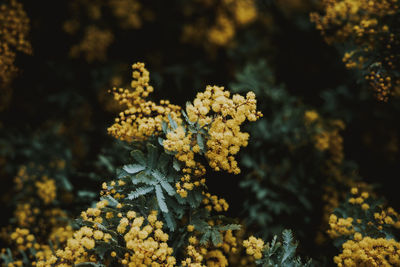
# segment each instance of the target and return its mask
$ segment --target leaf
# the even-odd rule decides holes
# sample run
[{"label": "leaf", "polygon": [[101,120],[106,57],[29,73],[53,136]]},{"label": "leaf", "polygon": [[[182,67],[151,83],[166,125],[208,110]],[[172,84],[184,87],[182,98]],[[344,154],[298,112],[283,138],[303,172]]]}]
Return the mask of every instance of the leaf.
[{"label": "leaf", "polygon": [[219,230],[223,231],[232,230],[239,230],[241,229],[241,225],[237,224],[230,224],[226,225],[219,227]]},{"label": "leaf", "polygon": [[179,162],[175,157],[173,160],[173,167],[176,171],[180,171],[181,170],[181,166]]},{"label": "leaf", "polygon": [[168,213],[162,213],[164,217],[167,224],[167,226],[171,232],[175,231],[176,225],[175,221],[170,214],[170,213],[166,212]]},{"label": "leaf", "polygon": [[155,168],[157,164],[158,156],[158,151],[157,147],[149,143],[148,145],[147,143],[147,149],[148,153],[147,158],[147,167],[148,165],[151,169],[155,169]]},{"label": "leaf", "polygon": [[142,187],[128,194],[127,199],[133,200],[134,199],[138,198],[138,197],[149,193],[155,188],[153,187]]},{"label": "leaf", "polygon": [[120,179],[125,177],[128,176],[128,173],[124,170],[120,168],[116,170],[116,173],[117,179]]},{"label": "leaf", "polygon": [[101,198],[104,199],[108,201],[108,205],[112,207],[115,207],[120,203],[111,196],[109,195]]},{"label": "leaf", "polygon": [[102,267],[106,265],[90,262],[82,262],[84,263],[79,263],[74,265],[74,266],[79,267]]},{"label": "leaf", "polygon": [[204,139],[201,134],[197,134],[197,143],[202,151],[203,151],[205,147],[204,143]]},{"label": "leaf", "polygon": [[161,211],[165,213],[168,213],[169,211],[167,206],[165,200],[164,194],[163,194],[161,186],[157,184],[155,187],[156,194],[158,205]]},{"label": "leaf", "polygon": [[79,191],[78,192],[78,197],[92,199],[96,197],[97,195],[97,193],[90,191],[85,190],[81,190]]},{"label": "leaf", "polygon": [[171,114],[168,114],[168,118],[171,126],[173,130],[174,128],[174,131],[177,127],[178,129],[178,126],[176,122],[174,121],[170,115]]},{"label": "leaf", "polygon": [[168,195],[173,196],[177,193],[176,192],[174,188],[166,181],[165,180],[161,180],[160,183],[162,187],[168,194]]},{"label": "leaf", "polygon": [[168,124],[164,121],[162,121],[162,129],[165,134],[167,134]]},{"label": "leaf", "polygon": [[163,147],[164,147],[163,143],[164,141],[165,140],[160,137],[157,138],[159,139],[157,139],[160,146]]},{"label": "leaf", "polygon": [[142,165],[146,166],[146,160],[144,154],[139,150],[135,150],[131,152],[131,156],[139,163]]},{"label": "leaf", "polygon": [[215,230],[214,230],[212,231],[211,232],[211,239],[212,243],[216,246],[222,243],[221,233],[219,231]]},{"label": "leaf", "polygon": [[161,153],[161,154],[158,160],[158,169],[161,169],[162,171],[166,171],[166,169],[167,165],[170,160],[170,156],[165,153]]},{"label": "leaf", "polygon": [[146,167],[142,165],[138,164],[131,164],[123,166],[123,170],[130,174],[135,174],[145,169]]},{"label": "leaf", "polygon": [[[185,111],[183,109],[181,112],[185,119],[188,123],[192,123],[188,117]],[[188,103],[185,105],[188,105],[189,101]]]},{"label": "leaf", "polygon": [[206,231],[203,235],[200,240],[200,244],[203,245],[207,244],[207,243],[211,236],[211,231]]},{"label": "leaf", "polygon": [[297,246],[297,244],[292,244],[293,238],[292,232],[289,230],[285,230],[282,232],[283,240],[283,247],[284,253],[283,253],[281,262],[283,263],[287,260],[291,258],[292,258],[295,253]]}]

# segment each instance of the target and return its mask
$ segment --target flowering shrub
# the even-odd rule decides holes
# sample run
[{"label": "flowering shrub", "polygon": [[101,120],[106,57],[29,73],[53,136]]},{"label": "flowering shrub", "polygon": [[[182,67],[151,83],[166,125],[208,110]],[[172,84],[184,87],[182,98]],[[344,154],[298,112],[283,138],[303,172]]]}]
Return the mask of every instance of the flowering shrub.
[{"label": "flowering shrub", "polygon": [[398,189],[394,184],[400,171],[398,66],[398,4],[396,0],[375,1],[353,0],[312,1],[198,0],[189,1],[95,0],[22,1],[0,0],[0,200],[3,209],[0,221],[0,261],[2,266],[331,266],[400,266]]}]

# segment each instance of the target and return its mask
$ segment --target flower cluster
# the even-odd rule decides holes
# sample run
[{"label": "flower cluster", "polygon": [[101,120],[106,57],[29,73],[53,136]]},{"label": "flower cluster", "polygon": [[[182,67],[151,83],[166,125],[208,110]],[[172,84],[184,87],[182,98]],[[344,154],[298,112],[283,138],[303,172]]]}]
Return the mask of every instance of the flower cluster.
[{"label": "flower cluster", "polygon": [[55,180],[53,179],[48,178],[47,176],[43,176],[41,181],[37,181],[36,180],[35,185],[37,188],[37,193],[39,197],[43,200],[44,204],[49,204],[55,200],[56,198],[56,189]]},{"label": "flower cluster", "polygon": [[112,44],[114,37],[110,30],[98,28],[97,26],[91,25],[86,28],[84,36],[80,43],[73,45],[70,50],[70,56],[74,58],[78,58],[82,53],[87,62],[92,62],[96,60],[106,60],[107,51],[108,47]]},{"label": "flower cluster", "polygon": [[78,35],[79,32],[84,36],[79,42],[71,47],[70,52],[71,57],[77,57],[83,54],[84,58],[89,62],[106,60],[107,54],[107,50],[114,41],[114,33],[111,27],[105,27],[103,21],[108,17],[112,17],[117,22],[116,26],[125,29],[139,29],[142,25],[143,17],[151,17],[148,11],[143,9],[141,3],[137,0],[97,0],[93,1],[75,0],[70,3],[73,16],[64,23],[64,31],[71,35]]},{"label": "flower cluster", "polygon": [[392,239],[376,238],[366,237],[362,237],[362,239],[354,241],[355,240],[350,240],[346,242],[342,245],[343,249],[342,253],[334,257],[334,261],[339,267],[348,266],[400,266],[400,243],[399,243]]},{"label": "flower cluster", "polygon": [[396,37],[397,25],[391,23],[395,17],[399,8],[398,1],[396,0],[373,1],[367,0],[356,1],[348,0],[337,0],[333,1],[328,0],[321,2],[325,13],[322,15],[315,13],[311,13],[311,20],[316,23],[316,27],[320,30],[328,43],[347,43],[351,49],[344,54],[343,60],[347,68],[354,68],[361,69],[370,86],[374,89],[377,94],[378,99],[386,101],[393,90],[398,90],[400,81],[396,72],[396,65],[400,55],[396,50],[400,44],[400,40]]},{"label": "flower cluster", "polygon": [[195,266],[199,267],[212,266],[219,267],[228,266],[228,260],[226,255],[231,255],[237,253],[237,238],[233,234],[230,229],[223,234],[223,238],[221,243],[213,247],[208,247],[200,244],[200,243],[196,236],[193,235],[189,237],[189,244],[186,248],[186,252],[187,258],[181,261],[182,266]]},{"label": "flower cluster", "polygon": [[230,92],[221,87],[208,85],[204,93],[198,93],[193,103],[187,105],[186,110],[189,120],[193,122],[197,122],[201,127],[208,127],[208,135],[206,141],[207,148],[205,155],[209,162],[209,164],[215,171],[224,170],[230,173],[238,174],[240,170],[234,157],[239,151],[241,146],[247,146],[249,134],[241,132],[240,126],[244,123],[246,119],[250,121],[255,121],[262,116],[262,113],[256,110],[256,101],[254,92],[248,92],[245,98],[237,93],[230,98]]},{"label": "flower cluster", "polygon": [[354,219],[350,217],[346,218],[339,218],[334,214],[333,213],[330,217],[329,222],[330,228],[328,231],[329,236],[332,238],[336,238],[340,236],[353,234],[355,232],[353,224]]},{"label": "flower cluster", "polygon": [[[194,17],[199,16],[199,18],[192,23],[184,25],[182,36],[182,40],[185,42],[189,42],[202,43],[207,49],[211,46],[228,46],[233,39],[238,28],[248,25],[257,19],[257,10],[255,0],[243,0],[205,1],[201,0],[194,3],[190,3],[184,10],[187,17]],[[204,9],[210,12],[210,8],[216,10],[216,14],[215,22],[210,22],[204,17],[198,14],[198,11]],[[207,43],[203,41],[207,39]]]},{"label": "flower cluster", "polygon": [[23,8],[22,4],[15,0],[8,0],[2,2],[0,5],[0,80],[0,109],[7,104],[11,94],[11,89],[7,87],[16,74],[17,69],[14,64],[17,52],[21,52],[27,54],[31,54],[32,50],[31,45],[27,38],[30,28],[29,19]]},{"label": "flower cluster", "polygon": [[149,84],[149,73],[145,68],[144,63],[137,63],[132,66],[133,70],[133,80],[130,86],[135,90],[121,89],[114,88],[114,99],[120,103],[120,105],[126,105],[127,109],[121,112],[113,125],[108,130],[109,133],[116,138],[128,142],[144,140],[153,135],[158,135],[162,130],[162,121],[168,121],[168,115],[172,117],[176,121],[180,122],[180,107],[170,104],[168,100],[161,100],[159,104],[145,99],[154,89]]},{"label": "flower cluster", "polygon": [[229,205],[226,201],[226,200],[222,198],[218,199],[218,196],[214,195],[212,195],[209,193],[204,193],[203,191],[204,198],[202,202],[205,206],[205,207],[208,211],[212,211],[214,209],[216,212],[227,211],[229,207]]},{"label": "flower cluster", "polygon": [[246,253],[249,255],[255,256],[253,257],[256,259],[261,259],[262,257],[262,252],[264,249],[265,245],[263,240],[261,239],[256,238],[253,236],[252,236],[248,239],[244,241],[243,240],[243,245],[246,249]]},{"label": "flower cluster", "polygon": [[[163,222],[157,220],[157,212],[153,211],[147,218],[140,216],[135,212],[131,210],[117,213],[110,211],[108,200],[102,200],[96,204],[95,208],[90,208],[81,213],[81,217],[85,222],[92,223],[91,226],[84,226],[74,232],[72,237],[68,239],[64,248],[57,250],[53,256],[38,262],[36,266],[46,266],[49,264],[53,264],[69,266],[84,262],[95,262],[99,261],[98,255],[94,252],[98,246],[108,246],[110,251],[116,245],[117,239],[124,242],[118,246],[124,246],[124,254],[120,251],[111,251],[109,255],[121,264],[135,266],[160,264],[163,266],[174,266],[176,261],[172,254],[173,250],[167,245],[168,235],[162,231]],[[98,227],[97,224],[109,224],[114,218],[118,218],[118,224],[111,224],[107,230]],[[121,239],[113,237],[110,233],[120,233]],[[121,210],[122,206],[117,207]]]}]

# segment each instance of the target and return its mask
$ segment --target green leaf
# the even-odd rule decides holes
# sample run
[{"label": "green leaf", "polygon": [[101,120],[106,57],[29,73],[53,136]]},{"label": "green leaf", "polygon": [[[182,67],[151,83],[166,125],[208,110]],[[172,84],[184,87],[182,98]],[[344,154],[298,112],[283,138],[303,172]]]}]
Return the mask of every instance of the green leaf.
[{"label": "green leaf", "polygon": [[204,140],[204,139],[201,134],[197,134],[197,143],[202,151],[205,149]]},{"label": "green leaf", "polygon": [[177,193],[176,192],[174,188],[166,181],[165,180],[161,180],[160,183],[162,187],[168,194],[168,195],[173,196]]},{"label": "green leaf", "polygon": [[85,190],[81,190],[79,191],[78,192],[78,197],[84,198],[88,198],[90,199],[94,198],[98,196],[98,194],[94,192]]},{"label": "green leaf", "polygon": [[162,169],[160,170],[165,171],[168,164],[170,160],[170,156],[164,153],[161,153],[161,154],[158,160],[158,169]]},{"label": "green leaf", "polygon": [[152,190],[153,192],[154,187],[141,187],[132,192],[128,194],[127,199],[133,200],[134,199],[138,198],[140,196],[150,193]]},{"label": "green leaf", "polygon": [[171,215],[171,214],[167,212],[168,213],[162,213],[167,224],[167,226],[171,232],[175,231],[176,225],[175,221]]},{"label": "green leaf", "polygon": [[215,230],[211,231],[211,240],[213,244],[217,246],[218,245],[222,243],[221,233],[219,232],[220,231]]},{"label": "green leaf", "polygon": [[112,207],[115,207],[120,203],[111,196],[109,195],[101,198],[104,199],[108,201],[108,205]]},{"label": "green leaf", "polygon": [[237,224],[230,224],[226,225],[219,227],[219,230],[223,231],[232,230],[239,230],[241,229],[241,225]]},{"label": "green leaf", "polygon": [[162,121],[162,129],[165,134],[167,133],[168,125],[165,121]]},{"label": "green leaf", "polygon": [[147,152],[148,150],[147,159],[147,166],[148,166],[152,169],[154,169],[157,165],[158,155],[158,151],[157,147],[149,143],[147,145]]},{"label": "green leaf", "polygon": [[158,205],[161,211],[165,213],[168,213],[169,211],[167,206],[165,200],[164,194],[163,194],[161,186],[157,184],[155,187],[156,194]]},{"label": "green leaf", "polygon": [[146,166],[146,159],[143,153],[139,150],[135,150],[131,152],[131,156],[139,163],[142,165]]},{"label": "green leaf", "polygon": [[82,262],[84,263],[79,263],[74,265],[74,266],[79,267],[105,267],[105,265],[97,263],[89,262]]},{"label": "green leaf", "polygon": [[130,174],[135,174],[145,169],[146,167],[142,165],[138,164],[131,164],[123,166],[123,170]]},{"label": "green leaf", "polygon": [[178,129],[178,126],[176,122],[174,121],[170,115],[171,114],[168,114],[168,118],[171,126],[173,130],[174,128],[174,131],[177,127]]},{"label": "green leaf", "polygon": [[203,245],[207,244],[209,239],[210,239],[211,235],[211,231],[206,231],[203,235],[200,240],[200,244]]},{"label": "green leaf", "polygon": [[177,159],[175,157],[173,160],[173,167],[176,171],[180,171],[181,169],[181,165]]}]

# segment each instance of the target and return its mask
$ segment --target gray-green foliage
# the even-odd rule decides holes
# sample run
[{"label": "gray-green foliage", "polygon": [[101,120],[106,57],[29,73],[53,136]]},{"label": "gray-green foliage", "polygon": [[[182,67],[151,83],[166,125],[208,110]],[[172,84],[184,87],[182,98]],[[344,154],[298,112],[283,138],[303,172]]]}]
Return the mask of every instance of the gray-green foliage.
[{"label": "gray-green foliage", "polygon": [[248,64],[236,77],[236,82],[231,85],[234,91],[242,92],[250,89],[254,91],[257,97],[257,103],[264,115],[263,119],[254,123],[247,128],[251,136],[251,141],[248,148],[241,155],[241,164],[246,167],[247,177],[240,182],[240,186],[248,192],[248,197],[245,201],[245,209],[248,215],[248,223],[259,227],[260,233],[266,238],[277,232],[281,231],[286,227],[295,227],[295,225],[286,225],[297,213],[304,220],[295,222],[308,224],[314,207],[312,198],[320,192],[316,181],[322,182],[321,169],[324,153],[315,150],[312,140],[315,129],[311,127],[307,127],[304,122],[304,116],[307,106],[303,104],[295,97],[290,95],[283,85],[276,85],[273,74],[267,64],[263,60]]},{"label": "gray-green foliage", "polygon": [[313,265],[310,259],[304,263],[300,257],[296,255],[296,251],[298,244],[293,238],[293,233],[289,230],[284,230],[279,238],[275,235],[271,242],[267,243],[263,251],[263,257],[259,260],[256,261],[257,265],[265,267],[309,267],[313,266]]}]

